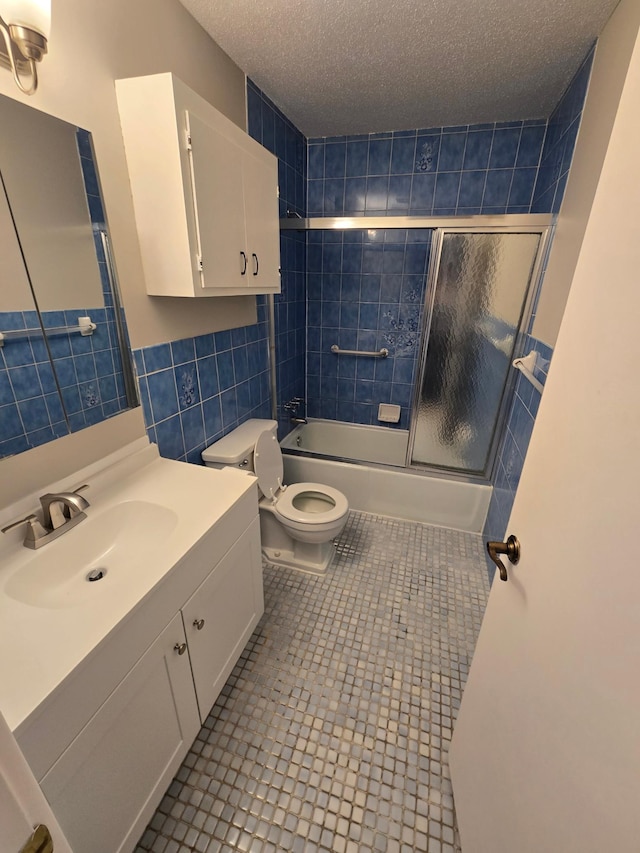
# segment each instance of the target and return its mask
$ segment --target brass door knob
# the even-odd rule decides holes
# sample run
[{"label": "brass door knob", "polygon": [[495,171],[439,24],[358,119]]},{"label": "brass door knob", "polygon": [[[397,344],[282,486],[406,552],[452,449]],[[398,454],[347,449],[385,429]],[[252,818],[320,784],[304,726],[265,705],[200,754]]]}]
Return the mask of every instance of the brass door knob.
[{"label": "brass door knob", "polygon": [[510,534],[506,542],[492,541],[488,541],[486,545],[489,556],[498,568],[500,578],[503,582],[508,580],[507,570],[500,558],[500,555],[506,555],[510,562],[515,565],[519,562],[521,551],[521,547],[519,541],[516,536]]},{"label": "brass door knob", "polygon": [[40,823],[35,829],[31,837],[21,849],[19,853],[53,853],[54,848],[52,839],[48,828],[44,825]]}]

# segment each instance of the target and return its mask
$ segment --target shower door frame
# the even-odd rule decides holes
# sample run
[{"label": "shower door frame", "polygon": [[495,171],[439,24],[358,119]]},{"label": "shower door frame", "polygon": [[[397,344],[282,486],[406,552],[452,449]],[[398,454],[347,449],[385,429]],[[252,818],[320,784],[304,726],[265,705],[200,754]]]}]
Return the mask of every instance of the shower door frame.
[{"label": "shower door frame", "polygon": [[410,421],[405,468],[417,471],[437,472],[439,476],[487,484],[491,483],[493,476],[499,447],[502,439],[517,377],[516,370],[509,370],[499,405],[484,472],[480,473],[451,468],[428,463],[413,462],[412,458],[418,419],[418,412],[427,359],[427,352],[431,329],[444,237],[451,233],[479,234],[494,233],[505,234],[512,233],[516,234],[531,233],[541,235],[529,280],[516,332],[512,359],[518,357],[530,323],[533,308],[540,289],[549,249],[552,226],[485,226],[479,224],[470,226],[448,226],[435,228],[433,232],[423,307],[422,330],[410,414]]}]

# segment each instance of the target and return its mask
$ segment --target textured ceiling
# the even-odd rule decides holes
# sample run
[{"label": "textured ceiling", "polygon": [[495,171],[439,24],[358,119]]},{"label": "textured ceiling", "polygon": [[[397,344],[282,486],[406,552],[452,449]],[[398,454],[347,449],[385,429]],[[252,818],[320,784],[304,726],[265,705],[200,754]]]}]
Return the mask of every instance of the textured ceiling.
[{"label": "textured ceiling", "polygon": [[588,48],[601,31],[619,0],[391,0],[180,0],[226,52],[307,136],[336,135],[549,116]]}]

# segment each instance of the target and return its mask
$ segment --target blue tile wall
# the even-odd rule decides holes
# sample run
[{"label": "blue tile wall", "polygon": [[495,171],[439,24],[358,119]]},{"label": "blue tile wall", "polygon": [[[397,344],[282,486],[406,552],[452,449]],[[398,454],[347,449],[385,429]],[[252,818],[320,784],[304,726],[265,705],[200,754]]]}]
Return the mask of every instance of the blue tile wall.
[{"label": "blue tile wall", "polygon": [[[397,427],[408,429],[412,390],[416,369],[427,266],[432,233],[427,230],[339,230],[311,231],[308,236],[308,344],[307,391],[310,416],[366,424],[378,424],[377,413],[379,402],[401,405],[401,420]],[[390,356],[384,360],[331,354],[330,349],[334,343],[345,349],[376,350],[386,347]]]},{"label": "blue tile wall", "polygon": [[526,213],[530,210],[546,132],[546,121],[534,120],[398,131],[366,135],[309,139],[308,148],[308,216],[363,215],[470,215],[482,213]]},{"label": "blue tile wall", "polygon": [[270,418],[270,392],[269,388],[267,310],[265,297],[258,297],[258,323],[240,328],[203,335],[134,350],[134,358],[145,422],[150,440],[158,445],[160,454],[167,458],[201,464],[200,455],[203,449],[251,417]]},{"label": "blue tile wall", "polygon": [[[498,453],[493,480],[493,491],[483,535],[485,539],[503,540],[507,532],[507,525],[512,509],[541,397],[541,393],[519,372],[505,430]],[[535,373],[536,377],[544,386],[553,352],[552,348],[530,335],[526,335],[519,352],[526,356],[532,349],[539,353],[538,364]],[[490,579],[494,576],[496,566],[487,561]]]},{"label": "blue tile wall", "polygon": [[[52,368],[41,334],[30,339],[24,338],[8,339],[0,350],[0,437],[0,457],[6,457],[34,447],[68,433],[68,426],[65,413],[61,406]],[[39,327],[38,317],[35,311],[23,312],[0,312],[0,330],[5,331]]]},{"label": "blue tile wall", "polygon": [[535,213],[542,212],[559,212],[565,189],[583,111],[595,50],[595,44],[585,58],[582,64],[549,119],[531,211]]},{"label": "blue tile wall", "polygon": [[[279,432],[282,437],[291,429],[290,416],[282,409],[283,404],[294,397],[305,397],[306,347],[306,237],[304,232],[287,231],[281,234],[281,293],[274,297],[276,341],[276,374]],[[290,211],[304,217],[306,213],[306,139],[281,111],[248,79],[247,92],[248,133],[278,157],[280,197],[280,214],[283,218]]]},{"label": "blue tile wall", "polygon": [[[29,449],[66,434],[96,423],[124,410],[127,404],[114,322],[109,319],[109,308],[80,308],[74,311],[42,312],[42,321],[45,329],[68,325],[76,325],[80,316],[89,315],[98,328],[90,337],[72,333],[49,335],[48,341],[55,366],[55,377],[42,335],[7,340],[0,350],[0,420],[2,424],[0,448],[0,456],[7,456]],[[0,316],[1,331],[39,328],[37,311],[22,312],[3,312]],[[58,391],[58,385],[62,394],[62,405]]]},{"label": "blue tile wall", "polygon": [[307,216],[374,215],[437,215],[446,216],[559,211],[578,132],[594,54],[592,48],[548,121],[543,119],[396,131],[366,135],[312,138],[308,140]]}]

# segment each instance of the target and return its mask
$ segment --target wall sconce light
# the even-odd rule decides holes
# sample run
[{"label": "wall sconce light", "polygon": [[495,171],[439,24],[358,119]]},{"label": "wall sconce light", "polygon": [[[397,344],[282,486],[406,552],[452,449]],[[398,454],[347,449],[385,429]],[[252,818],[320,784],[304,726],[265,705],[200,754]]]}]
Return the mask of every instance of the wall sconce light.
[{"label": "wall sconce light", "polygon": [[0,65],[10,68],[17,86],[24,94],[31,95],[36,91],[38,84],[36,65],[47,52],[47,43],[50,29],[51,9],[51,0],[0,0],[0,32],[3,38],[0,42]]}]

